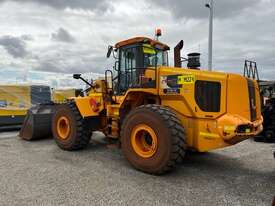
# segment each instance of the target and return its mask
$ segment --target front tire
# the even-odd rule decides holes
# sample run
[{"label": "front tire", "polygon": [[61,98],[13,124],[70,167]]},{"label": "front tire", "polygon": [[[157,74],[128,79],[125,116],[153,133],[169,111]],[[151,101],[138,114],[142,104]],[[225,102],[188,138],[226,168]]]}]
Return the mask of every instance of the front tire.
[{"label": "front tire", "polygon": [[135,109],[127,116],[122,125],[121,136],[121,142],[122,150],[128,161],[137,169],[147,173],[158,175],[165,173],[173,169],[177,163],[181,162],[185,155],[186,145],[186,137],[184,129],[182,126],[181,122],[176,115],[169,109],[159,105],[144,105],[146,106],[141,106]]},{"label": "front tire", "polygon": [[79,150],[85,148],[89,143],[91,138],[92,132],[90,131],[86,122],[81,116],[74,102],[68,102],[70,103],[63,104],[58,106],[55,113],[53,117],[52,126],[52,130],[54,138],[57,144],[61,149],[70,151],[75,150]]}]

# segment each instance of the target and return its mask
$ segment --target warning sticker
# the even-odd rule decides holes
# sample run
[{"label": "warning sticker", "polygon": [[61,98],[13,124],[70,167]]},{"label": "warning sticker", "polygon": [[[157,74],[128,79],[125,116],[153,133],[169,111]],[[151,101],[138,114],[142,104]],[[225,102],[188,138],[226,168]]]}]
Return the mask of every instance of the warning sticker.
[{"label": "warning sticker", "polygon": [[178,76],[178,80],[177,83],[182,85],[185,84],[194,84],[195,80],[195,76],[192,74],[185,74]]}]

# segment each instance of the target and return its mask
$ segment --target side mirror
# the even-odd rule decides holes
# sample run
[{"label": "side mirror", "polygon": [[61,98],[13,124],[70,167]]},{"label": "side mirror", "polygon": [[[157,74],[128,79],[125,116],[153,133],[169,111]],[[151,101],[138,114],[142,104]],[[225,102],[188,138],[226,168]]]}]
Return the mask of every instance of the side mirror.
[{"label": "side mirror", "polygon": [[107,58],[109,58],[111,54],[113,51],[113,46],[108,46]]},{"label": "side mirror", "polygon": [[76,79],[80,79],[81,78],[81,74],[73,74],[73,78]]}]

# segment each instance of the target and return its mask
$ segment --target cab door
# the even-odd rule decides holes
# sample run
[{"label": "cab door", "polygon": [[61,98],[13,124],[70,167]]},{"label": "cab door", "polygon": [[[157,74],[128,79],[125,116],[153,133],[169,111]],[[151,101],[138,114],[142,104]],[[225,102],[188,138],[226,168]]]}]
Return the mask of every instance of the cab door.
[{"label": "cab door", "polygon": [[135,47],[126,48],[128,47],[120,49],[119,54],[119,61],[118,80],[118,86],[117,91],[120,95],[124,93],[128,90],[128,88],[132,87],[136,80],[133,74],[133,70],[136,68],[137,56],[137,48]]}]

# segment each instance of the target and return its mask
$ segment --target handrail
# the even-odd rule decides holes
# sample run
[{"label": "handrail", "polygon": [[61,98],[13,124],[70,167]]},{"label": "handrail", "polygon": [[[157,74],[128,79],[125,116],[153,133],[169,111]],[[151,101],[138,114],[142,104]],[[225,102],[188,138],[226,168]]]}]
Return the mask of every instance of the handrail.
[{"label": "handrail", "polygon": [[259,77],[257,65],[257,62],[253,61],[245,60],[244,69],[244,77],[251,78],[251,79],[259,81],[260,80]]},{"label": "handrail", "polygon": [[[109,69],[105,70],[105,75],[106,89],[109,90],[109,89],[113,90],[113,74],[112,70],[107,70]],[[108,73],[112,74],[111,75],[111,88],[107,87],[109,86],[108,81]]]}]

